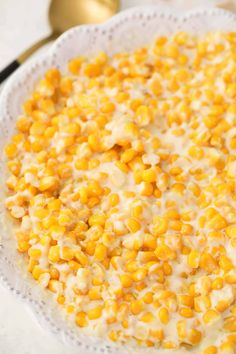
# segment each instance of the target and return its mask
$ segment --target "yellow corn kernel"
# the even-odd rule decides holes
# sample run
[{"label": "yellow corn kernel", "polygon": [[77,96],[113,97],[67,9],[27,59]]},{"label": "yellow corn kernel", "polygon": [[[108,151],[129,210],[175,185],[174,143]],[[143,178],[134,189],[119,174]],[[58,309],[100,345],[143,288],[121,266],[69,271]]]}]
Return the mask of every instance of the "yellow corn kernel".
[{"label": "yellow corn kernel", "polygon": [[220,230],[226,227],[227,225],[227,223],[224,217],[221,216],[221,215],[217,213],[217,214],[208,221],[207,226],[212,229],[215,230]]},{"label": "yellow corn kernel", "polygon": [[225,281],[229,284],[236,284],[236,276],[232,274],[233,275],[227,274],[224,279],[225,279]]},{"label": "yellow corn kernel", "polygon": [[141,268],[137,270],[132,274],[132,277],[133,281],[137,282],[142,281],[146,278],[147,274],[147,270],[143,268]]},{"label": "yellow corn kernel", "polygon": [[91,78],[99,76],[101,73],[102,67],[97,63],[89,63],[91,64],[87,64],[84,68],[84,74],[89,77]]},{"label": "yellow corn kernel", "polygon": [[229,84],[227,88],[226,93],[229,97],[234,98],[236,94],[236,86],[233,82],[232,84]]},{"label": "yellow corn kernel", "polygon": [[215,115],[207,115],[209,116],[205,116],[203,119],[203,121],[206,127],[210,129],[215,128],[219,121],[219,116]]},{"label": "yellow corn kernel", "polygon": [[42,253],[40,249],[32,248],[31,247],[28,251],[29,256],[34,259],[39,259],[41,257]]},{"label": "yellow corn kernel", "polygon": [[131,213],[132,217],[139,219],[142,214],[143,210],[143,209],[142,205],[136,205],[131,208]]},{"label": "yellow corn kernel", "polygon": [[86,327],[88,323],[87,322],[86,316],[87,317],[85,312],[79,312],[76,314],[75,321],[77,325],[77,326],[82,327]]},{"label": "yellow corn kernel", "polygon": [[231,238],[236,237],[236,226],[229,226],[227,227],[226,227],[225,231],[227,236]]},{"label": "yellow corn kernel", "polygon": [[88,265],[88,258],[83,252],[78,250],[78,251],[75,252],[75,257],[80,264],[84,267]]},{"label": "yellow corn kernel", "polygon": [[194,250],[193,250],[189,253],[188,258],[188,265],[193,268],[198,268],[200,259],[200,253],[198,251]]},{"label": "yellow corn kernel", "polygon": [[28,251],[30,247],[30,245],[27,241],[23,240],[19,240],[18,242],[17,249],[19,252],[24,253]]},{"label": "yellow corn kernel", "polygon": [[193,312],[190,308],[186,307],[181,308],[179,310],[179,314],[183,317],[188,318],[192,318],[194,314],[193,313]]},{"label": "yellow corn kernel", "polygon": [[189,148],[188,152],[191,157],[195,159],[200,160],[204,157],[204,153],[203,149],[199,148],[201,147],[195,146],[193,146]]},{"label": "yellow corn kernel", "polygon": [[150,89],[152,93],[156,96],[160,96],[162,92],[162,86],[159,80],[155,79],[156,80],[153,80],[150,86]]},{"label": "yellow corn kernel", "polygon": [[80,71],[81,66],[84,61],[85,60],[81,57],[77,57],[79,58],[75,58],[69,61],[68,66],[69,71],[73,74],[76,75],[78,75]]},{"label": "yellow corn kernel", "polygon": [[50,228],[50,233],[53,235],[63,235],[65,232],[65,227],[60,225],[52,225]]},{"label": "yellow corn kernel", "polygon": [[65,296],[63,295],[59,295],[57,298],[58,305],[59,304],[61,305],[65,303]]},{"label": "yellow corn kernel", "polygon": [[210,254],[206,253],[202,253],[200,257],[199,267],[203,269],[209,273],[210,273],[214,272],[217,268],[217,263],[213,256]]},{"label": "yellow corn kernel", "polygon": [[67,215],[65,212],[61,211],[59,215],[58,220],[59,225],[64,226],[69,225],[71,223],[71,219],[72,219],[71,215]]},{"label": "yellow corn kernel", "polygon": [[42,236],[40,240],[40,244],[44,246],[48,246],[49,245],[51,241],[51,237],[50,237],[46,235],[45,235],[43,236]]},{"label": "yellow corn kernel", "polygon": [[178,167],[174,167],[169,170],[171,171],[169,171],[172,176],[176,176],[182,173],[182,168]]},{"label": "yellow corn kernel", "polygon": [[161,47],[165,45],[168,41],[167,37],[164,36],[160,36],[156,39],[155,44],[156,46],[160,46]]},{"label": "yellow corn kernel", "polygon": [[54,280],[58,280],[60,275],[59,271],[55,268],[50,268],[49,274],[50,272],[50,278]]},{"label": "yellow corn kernel", "polygon": [[63,283],[57,280],[50,280],[48,284],[48,289],[52,292],[57,293],[61,291],[63,284]]},{"label": "yellow corn kernel", "polygon": [[180,339],[185,339],[187,335],[186,330],[186,321],[184,320],[179,320],[176,325],[177,332]]},{"label": "yellow corn kernel", "polygon": [[189,333],[188,338],[190,342],[193,345],[195,345],[199,344],[202,338],[202,334],[199,330],[195,329],[191,329]]},{"label": "yellow corn kernel", "polygon": [[149,334],[150,332],[150,336],[155,338],[159,340],[163,340],[164,336],[164,331],[162,329],[158,329],[156,330],[150,329]]},{"label": "yellow corn kernel", "polygon": [[68,305],[66,309],[68,314],[72,314],[75,310],[75,307],[72,305]]},{"label": "yellow corn kernel", "polygon": [[217,354],[217,347],[215,346],[209,346],[203,350],[202,354]]},{"label": "yellow corn kernel", "polygon": [[100,261],[102,261],[106,258],[107,254],[107,250],[106,246],[105,246],[102,244],[98,244],[95,249],[94,256],[96,258]]},{"label": "yellow corn kernel", "polygon": [[107,121],[108,121],[106,116],[104,115],[98,115],[95,119],[95,120],[97,123],[100,129],[101,128],[102,128],[106,125]]},{"label": "yellow corn kernel", "polygon": [[178,299],[179,303],[188,307],[193,308],[194,304],[194,301],[192,296],[188,295],[178,295]]},{"label": "yellow corn kernel", "polygon": [[150,196],[153,194],[154,189],[151,183],[145,182],[143,182],[143,188],[141,192],[141,195],[149,197]]},{"label": "yellow corn kernel", "polygon": [[141,226],[140,223],[134,218],[132,217],[128,219],[126,224],[128,229],[131,233],[135,233],[140,230]]},{"label": "yellow corn kernel", "polygon": [[88,141],[89,147],[93,150],[91,151],[98,152],[100,149],[100,141],[99,137],[95,134],[90,134],[88,137]]},{"label": "yellow corn kernel", "polygon": [[44,272],[43,271],[38,265],[35,265],[32,270],[32,276],[33,276],[35,280],[39,280],[40,275]]},{"label": "yellow corn kernel", "polygon": [[171,265],[167,262],[163,262],[163,271],[165,275],[171,275],[172,273],[172,269]]},{"label": "yellow corn kernel", "polygon": [[88,168],[88,161],[85,159],[79,159],[81,160],[76,160],[75,163],[75,167],[77,170],[81,170],[86,171]]},{"label": "yellow corn kernel", "polygon": [[225,342],[224,342],[220,345],[220,349],[222,352],[226,352],[228,354],[234,354],[235,344],[231,343],[227,341]]},{"label": "yellow corn kernel", "polygon": [[74,253],[73,249],[70,248],[66,246],[65,245],[62,249],[62,256],[61,258],[67,261],[71,261],[74,257]]},{"label": "yellow corn kernel", "polygon": [[20,172],[21,167],[21,163],[18,161],[12,160],[14,161],[9,161],[7,164],[9,171],[16,176],[18,176]]},{"label": "yellow corn kernel", "polygon": [[34,216],[39,219],[45,219],[48,215],[48,211],[45,209],[39,209],[34,212]]},{"label": "yellow corn kernel", "polygon": [[96,159],[93,159],[88,162],[88,167],[89,169],[93,169],[99,166],[100,165],[100,161]]},{"label": "yellow corn kernel", "polygon": [[122,284],[122,287],[127,288],[131,287],[133,283],[133,282],[132,278],[128,275],[127,274],[123,274],[119,276],[121,284]]},{"label": "yellow corn kernel", "polygon": [[97,306],[97,307],[90,309],[87,313],[89,320],[95,320],[101,317],[103,309],[103,307],[101,306]]},{"label": "yellow corn kernel", "polygon": [[33,135],[37,136],[38,135],[43,135],[47,127],[47,125],[45,123],[41,122],[35,122],[31,125],[30,130],[30,134]]},{"label": "yellow corn kernel", "polygon": [[104,103],[101,107],[101,112],[104,113],[111,113],[115,111],[116,107],[114,103],[110,102],[108,102]]},{"label": "yellow corn kernel", "polygon": [[162,348],[165,349],[176,349],[177,347],[177,346],[174,342],[168,341],[163,341],[162,344]]},{"label": "yellow corn kernel", "polygon": [[101,291],[100,287],[94,287],[90,288],[90,289],[88,293],[88,296],[91,301],[100,300],[101,298]]},{"label": "yellow corn kernel", "polygon": [[137,124],[142,127],[147,125],[152,122],[153,118],[153,113],[151,109],[147,106],[143,105],[141,105],[137,108],[135,118]]},{"label": "yellow corn kernel", "polygon": [[156,181],[157,176],[156,175],[156,171],[155,173],[154,169],[150,168],[151,169],[144,170],[142,173],[142,177],[144,182],[146,182],[151,183]]},{"label": "yellow corn kernel", "polygon": [[155,251],[155,254],[157,258],[163,261],[172,260],[176,259],[176,252],[168,246],[164,244],[160,245],[158,245]]},{"label": "yellow corn kernel", "polygon": [[135,113],[140,106],[141,106],[143,101],[141,99],[137,98],[136,99],[132,99],[130,103],[130,107],[132,111],[133,110]]},{"label": "yellow corn kernel", "polygon": [[40,183],[39,188],[42,192],[50,189],[51,190],[56,190],[58,186],[58,181],[57,177],[51,176],[46,176],[48,177],[43,177],[40,181]]},{"label": "yellow corn kernel", "polygon": [[212,289],[217,290],[219,290],[223,288],[223,279],[219,277],[217,278],[215,278],[212,282]]},{"label": "yellow corn kernel", "polygon": [[130,273],[136,272],[135,271],[139,268],[137,267],[137,263],[136,261],[131,259],[132,260],[128,260],[129,254],[124,258],[126,258],[128,262],[125,265],[125,270]]},{"label": "yellow corn kernel", "polygon": [[129,171],[129,167],[124,163],[120,161],[116,161],[115,164],[123,173],[128,173]]},{"label": "yellow corn kernel", "polygon": [[5,149],[5,153],[8,158],[11,159],[9,158],[14,158],[16,156],[17,152],[17,148],[16,144],[12,143],[8,143],[10,144],[6,145]]},{"label": "yellow corn kernel", "polygon": [[159,310],[159,311],[158,315],[161,322],[161,323],[166,325],[166,323],[167,325],[170,319],[169,316],[169,312],[167,308],[163,307]]},{"label": "yellow corn kernel", "polygon": [[88,222],[90,226],[104,226],[106,221],[106,216],[102,214],[94,214],[89,218]]},{"label": "yellow corn kernel", "polygon": [[48,257],[49,261],[53,262],[54,263],[58,262],[60,259],[60,250],[59,246],[55,245],[57,246],[51,246],[49,250]]},{"label": "yellow corn kernel", "polygon": [[130,149],[125,150],[121,155],[120,161],[123,163],[127,163],[131,161],[136,155],[136,151],[130,148]]},{"label": "yellow corn kernel", "polygon": [[17,145],[24,142],[24,135],[22,134],[16,134],[12,136],[12,142],[16,144]]},{"label": "yellow corn kernel", "polygon": [[117,102],[120,103],[122,103],[126,101],[127,99],[128,101],[129,95],[127,92],[119,92],[116,97],[115,96]]},{"label": "yellow corn kernel", "polygon": [[153,232],[154,236],[157,236],[165,233],[168,229],[168,222],[166,218],[159,216],[158,216],[154,218],[153,223]]},{"label": "yellow corn kernel", "polygon": [[147,233],[144,234],[143,247],[144,247],[150,250],[155,250],[157,245],[156,239],[157,238],[152,235]]},{"label": "yellow corn kernel", "polygon": [[117,331],[113,330],[108,334],[109,339],[113,341],[114,342],[116,342],[118,340],[118,336]]},{"label": "yellow corn kernel", "polygon": [[30,119],[24,116],[21,116],[17,121],[16,126],[19,131],[23,133],[28,133],[32,123],[30,122],[32,121],[28,120]]},{"label": "yellow corn kernel", "polygon": [[211,306],[211,302],[209,296],[204,296],[203,294],[202,296],[198,296],[194,298],[194,310],[198,312],[201,312],[205,310],[205,309],[209,309]]},{"label": "yellow corn kernel", "polygon": [[231,334],[227,336],[227,339],[230,343],[235,344],[236,344],[236,334]]},{"label": "yellow corn kernel", "polygon": [[209,324],[219,319],[220,317],[218,312],[214,310],[210,309],[206,311],[203,315],[203,321],[205,324]]},{"label": "yellow corn kernel", "polygon": [[52,199],[52,200],[48,202],[48,209],[51,211],[58,211],[60,208],[62,204],[61,200],[59,199]]},{"label": "yellow corn kernel", "polygon": [[[142,181],[142,172],[138,170],[134,171],[134,181],[136,184],[140,184]],[[151,186],[153,192],[153,188],[151,184]]]},{"label": "yellow corn kernel", "polygon": [[235,333],[236,331],[236,317],[234,316],[228,316],[230,317],[226,317],[225,320],[223,327],[227,332],[231,332]]},{"label": "yellow corn kernel", "polygon": [[135,315],[137,315],[141,313],[143,309],[143,303],[139,300],[133,300],[130,305],[130,309],[132,314]]},{"label": "yellow corn kernel", "polygon": [[51,83],[55,86],[58,86],[61,76],[59,70],[56,68],[52,68],[48,70],[45,75],[45,78]]},{"label": "yellow corn kernel", "polygon": [[68,261],[68,266],[69,266],[71,270],[76,271],[80,268],[81,268],[81,265],[77,262],[73,260],[69,260],[71,261]]},{"label": "yellow corn kernel", "polygon": [[144,313],[140,319],[140,321],[144,322],[145,323],[150,323],[154,321],[155,319],[154,315],[150,312],[145,312],[147,313]]},{"label": "yellow corn kernel", "polygon": [[230,301],[226,300],[220,300],[215,307],[215,309],[219,312],[223,312],[227,309],[228,309],[231,303]]},{"label": "yellow corn kernel", "polygon": [[126,123],[124,128],[126,133],[131,134],[134,136],[138,136],[139,134],[139,129],[137,125],[135,123],[131,122],[128,122]]},{"label": "yellow corn kernel", "polygon": [[148,292],[143,296],[143,300],[145,304],[151,304],[153,301],[153,296],[152,292]]},{"label": "yellow corn kernel", "polygon": [[179,52],[178,47],[172,44],[171,44],[167,47],[166,48],[166,53],[167,57],[174,59],[177,59],[179,55]]},{"label": "yellow corn kernel", "polygon": [[227,272],[234,268],[232,261],[226,256],[222,255],[221,257],[220,255],[219,264],[220,268],[226,272]]}]

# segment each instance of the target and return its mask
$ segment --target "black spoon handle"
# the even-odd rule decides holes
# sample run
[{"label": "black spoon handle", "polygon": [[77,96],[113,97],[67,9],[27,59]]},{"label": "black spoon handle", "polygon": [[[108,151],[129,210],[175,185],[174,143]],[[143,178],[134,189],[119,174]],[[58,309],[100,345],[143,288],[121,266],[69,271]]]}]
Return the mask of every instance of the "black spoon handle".
[{"label": "black spoon handle", "polygon": [[20,65],[20,63],[16,60],[13,61],[0,72],[0,84],[14,72]]},{"label": "black spoon handle", "polygon": [[47,36],[47,37],[40,40],[34,44],[24,52],[15,60],[12,62],[0,72],[0,84],[7,78],[23,63],[37,50],[52,40],[54,40],[58,37],[59,33],[53,33]]}]

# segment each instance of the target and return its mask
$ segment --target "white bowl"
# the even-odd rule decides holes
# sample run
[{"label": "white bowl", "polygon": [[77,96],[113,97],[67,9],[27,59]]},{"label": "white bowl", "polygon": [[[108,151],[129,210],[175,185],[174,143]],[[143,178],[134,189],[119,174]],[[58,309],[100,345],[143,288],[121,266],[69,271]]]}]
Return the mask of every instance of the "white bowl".
[{"label": "white bowl", "polygon": [[[203,8],[184,13],[174,12],[166,8],[152,6],[131,9],[117,15],[107,22],[100,25],[89,25],[77,27],[68,31],[57,40],[47,54],[31,61],[18,70],[8,81],[1,95],[0,102],[0,152],[13,131],[16,118],[21,112],[22,103],[33,90],[35,83],[49,67],[55,66],[64,70],[69,59],[79,55],[92,55],[102,50],[110,54],[122,51],[128,51],[151,42],[153,38],[159,35],[168,35],[176,31],[181,30],[197,34],[201,34],[211,31],[236,31],[236,16],[229,12],[223,10],[208,8]],[[67,343],[76,345],[82,353],[123,353],[129,349],[122,348],[104,340],[84,335],[77,327],[66,320],[48,292],[41,289],[26,271],[26,263],[21,255],[17,254],[15,241],[11,231],[12,226],[7,217],[3,203],[0,204],[0,226],[2,230],[0,242],[0,279],[5,286],[28,304],[43,327],[58,335],[58,337]],[[4,167],[4,159],[1,155],[0,177],[3,184],[5,174]],[[4,195],[0,191],[2,199]],[[183,354],[184,350],[180,349]]]}]

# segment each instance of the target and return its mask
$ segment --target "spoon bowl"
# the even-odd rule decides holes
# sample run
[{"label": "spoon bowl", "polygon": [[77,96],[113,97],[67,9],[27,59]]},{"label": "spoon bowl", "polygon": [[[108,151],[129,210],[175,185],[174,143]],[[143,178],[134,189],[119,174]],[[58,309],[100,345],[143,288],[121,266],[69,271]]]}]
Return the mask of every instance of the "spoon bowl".
[{"label": "spoon bowl", "polygon": [[49,22],[53,33],[57,33],[60,34],[72,27],[81,24],[101,23],[110,17],[118,11],[119,1],[115,0],[52,0],[49,9]]}]

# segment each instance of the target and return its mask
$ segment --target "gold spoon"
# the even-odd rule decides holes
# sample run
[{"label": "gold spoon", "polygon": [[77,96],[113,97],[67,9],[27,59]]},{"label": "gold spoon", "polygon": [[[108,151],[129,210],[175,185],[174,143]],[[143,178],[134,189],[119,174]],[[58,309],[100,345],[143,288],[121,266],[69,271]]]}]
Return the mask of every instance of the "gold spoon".
[{"label": "gold spoon", "polygon": [[49,8],[49,12],[48,16],[51,29],[51,34],[45,38],[40,40],[24,52],[15,60],[0,72],[0,84],[9,76],[38,49],[50,41],[55,39],[66,30],[80,24],[87,24],[103,22],[117,12],[119,8],[119,0],[52,0]]}]

